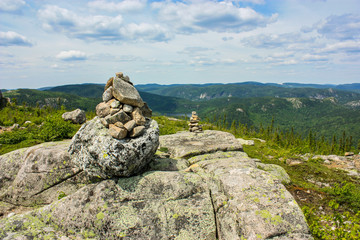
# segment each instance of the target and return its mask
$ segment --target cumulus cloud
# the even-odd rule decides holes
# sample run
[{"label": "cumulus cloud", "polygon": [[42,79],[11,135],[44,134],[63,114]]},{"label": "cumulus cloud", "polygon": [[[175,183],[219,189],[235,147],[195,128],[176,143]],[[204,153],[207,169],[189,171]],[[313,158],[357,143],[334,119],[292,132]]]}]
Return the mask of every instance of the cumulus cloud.
[{"label": "cumulus cloud", "polygon": [[15,32],[9,31],[7,32],[0,32],[0,46],[26,46],[30,47],[34,45],[25,37],[24,36],[17,33]]},{"label": "cumulus cloud", "polygon": [[88,3],[88,6],[96,10],[103,10],[111,12],[116,12],[114,11],[123,12],[132,12],[142,10],[146,5],[146,0],[125,0],[118,2],[112,2],[104,0],[97,0]]},{"label": "cumulus cloud", "polygon": [[319,33],[326,37],[326,38],[342,40],[353,40],[360,39],[360,15],[352,14],[347,14],[339,16],[334,15],[327,18],[323,21],[319,23],[314,26],[318,33]]},{"label": "cumulus cloud", "polygon": [[26,4],[24,0],[1,0],[0,3],[0,11],[7,12],[15,12],[19,10]]},{"label": "cumulus cloud", "polygon": [[124,24],[122,15],[118,15],[113,17],[100,15],[92,16],[91,15],[83,17],[76,14],[66,9],[55,6],[47,6],[43,9],[39,10],[38,14],[40,19],[43,21],[43,27],[48,30],[63,33],[69,37],[87,40],[101,40],[108,41],[131,40],[148,40],[165,41],[169,39],[169,35],[164,28],[157,24],[139,23]]},{"label": "cumulus cloud", "polygon": [[76,50],[70,50],[68,51],[61,51],[58,55],[57,53],[56,58],[65,61],[82,61],[87,59],[88,58],[86,53]]},{"label": "cumulus cloud", "polygon": [[209,1],[179,2],[171,2],[168,1],[164,2],[153,2],[152,7],[158,11],[158,16],[161,21],[175,27],[178,32],[184,33],[205,32],[209,31],[222,32],[238,32],[249,31],[259,27],[264,27],[270,23],[274,22],[277,18],[277,14],[275,14],[270,17],[263,16],[250,8],[240,8],[234,5],[232,2],[226,1],[217,2]]},{"label": "cumulus cloud", "polygon": [[295,44],[311,42],[314,40],[310,38],[307,39],[302,37],[301,34],[297,33],[286,33],[284,34],[262,34],[245,38],[241,41],[247,46],[249,46],[257,48],[274,48],[285,47],[289,47]]}]

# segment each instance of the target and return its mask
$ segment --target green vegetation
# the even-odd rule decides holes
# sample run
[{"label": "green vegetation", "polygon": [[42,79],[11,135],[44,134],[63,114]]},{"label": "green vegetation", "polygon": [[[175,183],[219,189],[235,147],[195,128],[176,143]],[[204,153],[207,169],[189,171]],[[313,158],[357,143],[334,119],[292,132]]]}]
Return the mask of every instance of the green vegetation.
[{"label": "green vegetation", "polygon": [[[20,148],[32,146],[43,142],[54,141],[71,138],[77,131],[80,127],[80,125],[71,123],[62,119],[61,115],[65,112],[64,108],[56,110],[50,107],[43,108],[38,108],[10,105],[0,110],[0,126],[11,126],[18,123],[19,127],[9,131],[5,131],[0,134],[0,155]],[[93,113],[89,113],[88,116],[90,119],[93,115]]]}]

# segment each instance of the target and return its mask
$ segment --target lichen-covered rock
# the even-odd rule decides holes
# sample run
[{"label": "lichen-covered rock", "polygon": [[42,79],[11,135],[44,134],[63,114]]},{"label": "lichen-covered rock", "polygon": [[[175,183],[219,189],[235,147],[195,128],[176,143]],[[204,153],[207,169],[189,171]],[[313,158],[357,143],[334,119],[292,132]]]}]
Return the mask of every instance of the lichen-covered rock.
[{"label": "lichen-covered rock", "polygon": [[101,118],[109,115],[110,113],[110,107],[107,103],[103,102],[99,103],[96,107],[96,112],[97,116],[99,116]]},{"label": "lichen-covered rock", "polygon": [[100,119],[96,117],[82,126],[82,127],[73,138],[69,150],[72,157],[72,161],[80,168],[84,170],[88,175],[105,179],[108,178],[130,176],[144,171],[144,167],[151,161],[153,156],[156,151],[159,144],[159,130],[156,121],[149,119],[142,135],[136,138],[119,140],[110,136],[107,129],[101,124]]},{"label": "lichen-covered rock", "polygon": [[[32,147],[18,150],[0,156],[0,200],[14,205],[27,206],[32,206],[36,204],[41,205],[48,204],[58,199],[59,192],[64,192],[64,194],[69,194],[79,189],[81,184],[85,182],[85,179],[81,169],[75,167],[70,160],[70,156],[67,151],[70,141],[68,140],[63,142],[51,143],[45,143]],[[2,213],[0,210],[0,216],[6,212],[4,208]]]},{"label": "lichen-covered rock", "polygon": [[[216,227],[215,218],[209,191],[207,189],[207,185],[199,175],[192,173],[170,172],[149,172],[142,175],[129,178],[122,178],[117,181],[111,180],[106,180],[99,183],[85,186],[76,193],[48,206],[24,215],[18,215],[0,221],[0,238],[3,239],[10,236],[24,236],[28,233],[38,239],[48,238],[55,239],[65,235],[73,239],[83,239],[91,237],[93,239],[200,239],[216,239]],[[52,233],[47,232],[48,229],[53,229]]]},{"label": "lichen-covered rock", "polygon": [[242,151],[242,146],[240,143],[232,134],[220,131],[215,131],[207,130],[201,133],[181,132],[170,135],[160,136],[160,147],[168,148],[169,152],[172,157],[186,157],[204,154],[207,153],[219,151]]},{"label": "lichen-covered rock", "polygon": [[66,121],[70,121],[75,124],[81,124],[85,122],[86,120],[86,116],[85,111],[84,111],[80,109],[76,109],[76,110],[69,112],[64,112],[66,113],[62,114],[62,118]]},{"label": "lichen-covered rock", "polygon": [[112,93],[112,89],[113,87],[111,86],[105,90],[102,96],[103,101],[106,102],[107,102],[112,99],[113,95]]}]

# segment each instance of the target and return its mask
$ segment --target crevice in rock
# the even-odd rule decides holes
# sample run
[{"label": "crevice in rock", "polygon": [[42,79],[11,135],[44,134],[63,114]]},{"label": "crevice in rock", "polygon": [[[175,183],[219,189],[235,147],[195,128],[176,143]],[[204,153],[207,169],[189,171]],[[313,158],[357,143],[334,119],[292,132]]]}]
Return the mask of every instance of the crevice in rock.
[{"label": "crevice in rock", "polygon": [[[49,170],[45,170],[47,171],[25,171],[25,173],[31,174],[46,173],[51,173],[51,171]],[[73,168],[69,167],[67,168],[59,168],[55,171],[59,171],[70,170]]]},{"label": "crevice in rock", "polygon": [[216,233],[215,231],[216,237],[216,239],[219,239],[219,231],[218,227],[219,228],[217,215],[217,211],[216,211],[214,202],[211,190],[209,188],[209,194],[213,210],[214,215],[215,227]]},{"label": "crevice in rock", "polygon": [[60,184],[73,177],[81,173],[84,170],[79,170],[79,171],[67,177],[66,177],[58,182],[55,183],[47,187],[36,193],[31,196],[32,197],[36,196],[49,189]]}]

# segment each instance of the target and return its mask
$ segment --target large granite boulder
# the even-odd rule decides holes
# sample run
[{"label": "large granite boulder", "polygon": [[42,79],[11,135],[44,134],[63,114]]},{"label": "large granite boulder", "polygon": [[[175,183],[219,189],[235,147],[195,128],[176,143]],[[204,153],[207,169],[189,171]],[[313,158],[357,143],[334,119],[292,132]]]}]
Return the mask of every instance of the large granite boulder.
[{"label": "large granite boulder", "polygon": [[84,111],[80,109],[76,109],[76,110],[69,112],[64,112],[66,113],[62,114],[62,118],[66,121],[70,121],[75,124],[81,124],[85,122],[86,120],[86,116],[85,111]]},{"label": "large granite boulder", "polygon": [[83,125],[73,138],[69,148],[69,152],[75,165],[82,169],[91,177],[96,177],[104,179],[115,177],[128,177],[142,172],[147,165],[152,159],[159,145],[159,130],[156,121],[148,119],[143,130],[143,134],[136,138],[114,139],[109,133],[107,128],[103,125],[97,116],[93,120],[89,121]]},{"label": "large granite boulder", "polygon": [[[200,239],[253,239],[312,239],[303,214],[294,199],[282,184],[285,176],[278,167],[262,165],[259,160],[248,157],[240,148],[235,137],[228,136],[222,143],[228,140],[233,141],[221,151],[215,142],[221,141],[219,131],[207,131],[207,148],[194,156],[194,150],[200,147],[198,142],[182,133],[160,137],[163,147],[154,160],[149,166],[146,172],[136,176],[109,179],[94,183],[85,183],[81,189],[70,192],[64,197],[45,206],[23,214],[11,214],[0,220],[0,239],[25,239],[29,238],[44,239]],[[13,152],[0,160],[8,162],[2,168],[13,165],[19,168],[25,163],[19,156],[25,153]],[[165,145],[165,139],[178,138],[178,142],[172,144],[187,144],[187,151],[176,151],[176,147],[183,148],[179,145]],[[7,180],[5,185],[9,187],[14,181],[11,175],[16,175],[16,170],[6,175]],[[91,126],[97,128],[100,123],[96,119]],[[61,158],[57,155],[49,155],[48,163],[53,158]],[[176,157],[183,153],[187,158]],[[100,136],[103,131],[95,130]]]}]

